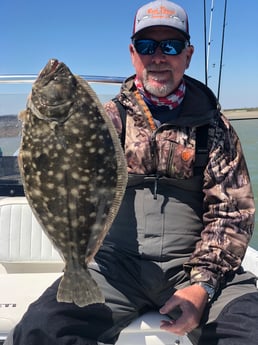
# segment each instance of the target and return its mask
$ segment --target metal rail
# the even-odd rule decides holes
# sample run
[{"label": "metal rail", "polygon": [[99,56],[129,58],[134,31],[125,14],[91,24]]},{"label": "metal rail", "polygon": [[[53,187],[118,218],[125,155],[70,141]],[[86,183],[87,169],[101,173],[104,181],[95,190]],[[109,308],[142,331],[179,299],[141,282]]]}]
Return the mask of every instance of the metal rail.
[{"label": "metal rail", "polygon": [[[0,75],[0,84],[15,84],[32,83],[35,81],[38,75],[34,74],[2,74],[4,75]],[[78,75],[82,78],[92,83],[96,83],[117,84],[121,84],[125,79],[125,77],[109,76],[105,76],[85,75]]]}]

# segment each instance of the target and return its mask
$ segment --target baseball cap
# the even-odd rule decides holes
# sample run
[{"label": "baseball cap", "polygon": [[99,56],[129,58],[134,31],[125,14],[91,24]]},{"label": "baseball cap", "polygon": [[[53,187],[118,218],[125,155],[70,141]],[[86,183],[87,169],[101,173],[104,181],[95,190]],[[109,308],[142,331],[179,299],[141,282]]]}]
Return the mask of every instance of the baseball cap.
[{"label": "baseball cap", "polygon": [[180,31],[185,35],[188,40],[190,39],[188,23],[188,18],[187,14],[183,8],[176,4],[170,1],[164,0],[155,0],[139,8],[135,16],[132,37],[144,29],[154,26],[165,26],[173,28]]}]

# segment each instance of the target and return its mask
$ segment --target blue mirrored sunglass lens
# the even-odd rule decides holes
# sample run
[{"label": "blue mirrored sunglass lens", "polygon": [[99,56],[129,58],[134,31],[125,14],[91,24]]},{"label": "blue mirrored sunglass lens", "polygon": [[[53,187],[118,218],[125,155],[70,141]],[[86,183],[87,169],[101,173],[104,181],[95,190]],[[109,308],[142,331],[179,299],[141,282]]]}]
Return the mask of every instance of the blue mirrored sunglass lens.
[{"label": "blue mirrored sunglass lens", "polygon": [[152,40],[135,40],[134,43],[135,48],[138,53],[142,55],[150,55],[154,54],[158,46],[160,46],[161,50],[162,50],[163,54],[170,55],[177,55],[181,53],[184,48],[185,48],[186,44],[184,41],[176,40],[164,40],[159,42]]},{"label": "blue mirrored sunglass lens", "polygon": [[154,54],[155,51],[158,46],[157,42],[150,40],[136,40],[134,43],[135,48],[138,53],[144,55],[150,55]]},{"label": "blue mirrored sunglass lens", "polygon": [[185,42],[181,41],[171,40],[167,41],[161,41],[160,44],[161,49],[164,54],[172,55],[176,55],[180,54],[185,47]]}]

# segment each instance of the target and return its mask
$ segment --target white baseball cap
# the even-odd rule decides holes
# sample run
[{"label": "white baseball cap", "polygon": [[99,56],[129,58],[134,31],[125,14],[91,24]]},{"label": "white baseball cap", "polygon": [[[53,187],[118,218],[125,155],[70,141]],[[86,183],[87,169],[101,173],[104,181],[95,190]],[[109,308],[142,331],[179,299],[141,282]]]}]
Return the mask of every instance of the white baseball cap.
[{"label": "white baseball cap", "polygon": [[132,37],[144,29],[155,26],[164,26],[173,28],[183,33],[188,40],[190,39],[188,22],[188,18],[187,14],[183,8],[176,4],[170,1],[164,0],[155,0],[139,8],[135,16],[133,31]]}]

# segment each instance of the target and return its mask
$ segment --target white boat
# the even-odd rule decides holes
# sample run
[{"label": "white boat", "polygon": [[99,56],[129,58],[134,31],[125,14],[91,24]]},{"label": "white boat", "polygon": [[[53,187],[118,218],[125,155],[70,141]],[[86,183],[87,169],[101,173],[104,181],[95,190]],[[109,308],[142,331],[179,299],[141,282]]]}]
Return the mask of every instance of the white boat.
[{"label": "white boat", "polygon": [[[35,218],[23,194],[23,190],[20,182],[16,158],[15,155],[8,157],[0,157],[0,168],[5,160],[8,161],[8,169],[12,170],[3,177],[0,169],[0,292],[0,345],[4,342],[8,333],[20,320],[30,303],[37,299],[46,288],[62,274],[63,263],[59,255],[46,236]],[[126,328],[122,332],[116,345],[130,345],[134,344],[143,345],[169,345],[178,344],[191,345],[190,341],[185,337],[178,337],[170,333],[160,330],[160,321],[165,317],[155,311],[144,314],[134,321]],[[258,252],[249,246],[243,264],[245,269],[251,271],[258,276]],[[96,78],[92,77],[91,82],[114,82],[114,78],[105,79],[104,77]],[[123,78],[119,78],[116,82],[120,83]],[[27,82],[25,77],[20,79]],[[17,75],[16,80],[20,81]],[[87,80],[91,78],[85,76]]]}]

